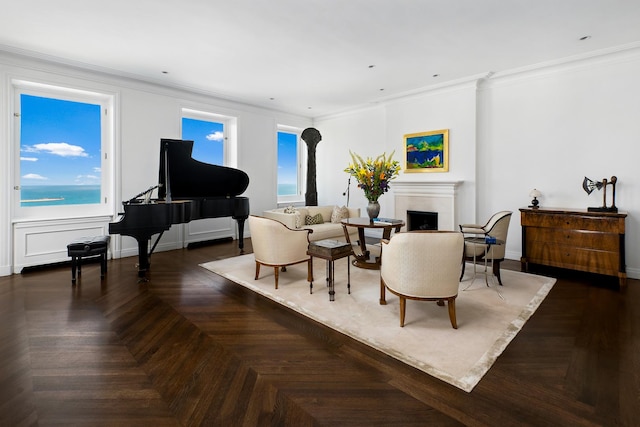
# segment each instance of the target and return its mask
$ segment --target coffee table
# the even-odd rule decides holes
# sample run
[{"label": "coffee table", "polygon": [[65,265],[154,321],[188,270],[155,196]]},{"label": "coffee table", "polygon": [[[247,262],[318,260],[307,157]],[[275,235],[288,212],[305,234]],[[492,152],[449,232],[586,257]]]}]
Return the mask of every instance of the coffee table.
[{"label": "coffee table", "polygon": [[[347,256],[347,287],[349,295],[350,293],[350,265],[349,258],[353,253],[352,246],[350,243],[342,242],[335,240],[328,239],[309,243],[307,254],[311,256],[312,267],[313,269],[313,256],[327,260],[327,285],[329,289],[329,301],[335,301],[334,275],[334,261]],[[313,293],[313,280],[310,283],[310,293]]]},{"label": "coffee table", "polygon": [[370,269],[380,269],[380,257],[376,257],[372,262],[370,259],[370,253],[366,246],[365,237],[365,229],[383,229],[383,239],[389,239],[391,235],[391,231],[395,229],[395,232],[399,232],[401,228],[405,225],[404,221],[397,219],[387,219],[374,221],[368,218],[348,218],[341,221],[347,242],[351,244],[350,238],[347,227],[356,227],[358,230],[358,245],[354,249],[354,258],[353,265],[361,268]]}]

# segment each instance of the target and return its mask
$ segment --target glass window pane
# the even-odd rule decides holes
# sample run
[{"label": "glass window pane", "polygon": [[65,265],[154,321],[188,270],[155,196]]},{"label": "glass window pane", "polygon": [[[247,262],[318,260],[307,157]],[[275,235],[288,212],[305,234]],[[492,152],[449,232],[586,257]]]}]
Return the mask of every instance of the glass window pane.
[{"label": "glass window pane", "polygon": [[182,140],[194,140],[194,147],[192,153],[193,158],[205,163],[220,165],[224,165],[224,123],[188,118],[182,117]]},{"label": "glass window pane", "polygon": [[101,200],[101,105],[21,94],[20,99],[21,110],[20,121],[20,207],[89,204],[99,204]]},{"label": "glass window pane", "polygon": [[287,196],[299,194],[298,183],[298,137],[295,133],[282,132],[278,132],[278,175],[277,179],[278,191],[278,196]]}]

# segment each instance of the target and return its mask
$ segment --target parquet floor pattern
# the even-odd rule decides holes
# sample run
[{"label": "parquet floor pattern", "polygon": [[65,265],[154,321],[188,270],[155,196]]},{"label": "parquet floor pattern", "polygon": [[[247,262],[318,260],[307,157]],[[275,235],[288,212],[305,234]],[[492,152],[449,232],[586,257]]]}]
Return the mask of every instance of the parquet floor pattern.
[{"label": "parquet floor pattern", "polygon": [[[216,245],[153,254],[149,283],[137,283],[134,257],[110,261],[106,280],[100,281],[98,264],[85,265],[77,287],[70,286],[70,267],[63,265],[0,278],[0,426],[72,425],[83,426],[504,426],[634,426],[640,418],[640,312],[638,308],[640,281],[632,280],[622,292],[607,278],[552,271],[560,279],[545,301],[475,389],[469,394],[416,370],[280,306],[199,267],[199,263],[239,254],[235,242],[222,242]],[[519,263],[507,261],[506,268],[519,269]],[[252,250],[248,238],[244,249]]]}]

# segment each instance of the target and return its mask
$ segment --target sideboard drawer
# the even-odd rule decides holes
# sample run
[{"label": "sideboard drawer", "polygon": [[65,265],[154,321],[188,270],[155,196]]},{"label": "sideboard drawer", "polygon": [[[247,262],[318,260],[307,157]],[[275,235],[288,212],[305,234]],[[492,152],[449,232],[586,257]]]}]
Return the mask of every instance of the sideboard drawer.
[{"label": "sideboard drawer", "polygon": [[527,245],[527,254],[528,262],[556,267],[585,271],[601,274],[610,275],[612,271],[617,272],[620,264],[620,254],[616,251],[605,251],[586,248],[580,248],[568,245],[562,245],[555,243],[544,243]]},{"label": "sideboard drawer", "polygon": [[611,233],[601,233],[593,231],[531,227],[527,229],[527,240],[531,242],[538,242],[546,244],[558,244],[567,245],[575,247],[613,251],[617,251],[619,246],[619,235]]},{"label": "sideboard drawer", "polygon": [[524,226],[528,226],[565,229],[574,230],[574,229],[601,232],[619,233],[620,229],[624,234],[624,219],[613,217],[585,216],[568,216],[564,214],[524,214],[521,223]]}]

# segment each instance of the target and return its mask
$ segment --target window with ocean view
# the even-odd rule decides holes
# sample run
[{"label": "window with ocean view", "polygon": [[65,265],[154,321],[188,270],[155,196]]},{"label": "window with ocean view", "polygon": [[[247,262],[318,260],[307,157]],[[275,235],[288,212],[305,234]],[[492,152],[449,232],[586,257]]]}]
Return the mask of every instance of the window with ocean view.
[{"label": "window with ocean view", "polygon": [[300,136],[300,132],[289,128],[279,127],[277,134],[277,143],[278,149],[277,154],[278,158],[277,162],[277,190],[278,202],[282,203],[300,201],[302,196],[301,165],[301,151],[299,146]]},{"label": "window with ocean view", "polygon": [[114,126],[113,113],[114,95],[16,79],[12,80],[14,121],[12,123],[15,151],[12,187],[16,190],[12,196],[14,218],[18,220],[66,218],[79,216],[110,215],[113,209],[113,164],[110,155],[114,147],[113,132]]},{"label": "window with ocean view", "polygon": [[101,105],[31,95],[20,94],[20,207],[26,208],[44,206],[94,204],[101,203]]}]

